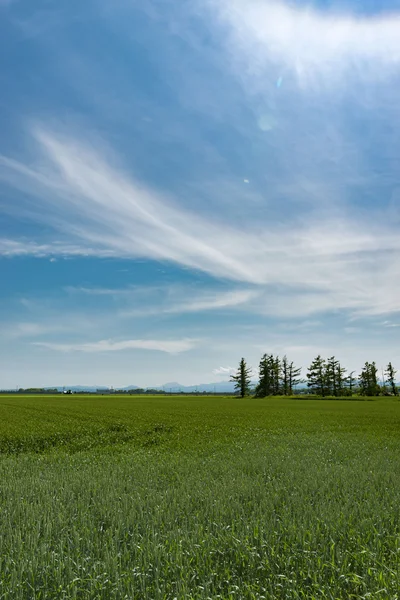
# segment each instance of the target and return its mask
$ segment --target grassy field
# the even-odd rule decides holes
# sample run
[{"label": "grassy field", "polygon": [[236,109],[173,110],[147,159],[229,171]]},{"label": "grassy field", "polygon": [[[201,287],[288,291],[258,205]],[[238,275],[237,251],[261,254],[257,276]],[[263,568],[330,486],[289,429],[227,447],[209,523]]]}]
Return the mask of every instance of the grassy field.
[{"label": "grassy field", "polygon": [[140,599],[347,599],[352,598],[397,599],[400,591],[400,402],[394,399],[354,400],[237,399],[217,397],[31,397],[0,396],[0,599]]}]

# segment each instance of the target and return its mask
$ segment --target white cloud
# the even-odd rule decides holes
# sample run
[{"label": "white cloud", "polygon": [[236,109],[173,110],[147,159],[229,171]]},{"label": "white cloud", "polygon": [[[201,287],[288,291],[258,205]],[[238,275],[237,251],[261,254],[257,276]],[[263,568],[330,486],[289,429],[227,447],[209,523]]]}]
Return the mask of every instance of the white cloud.
[{"label": "white cloud", "polygon": [[81,352],[88,353],[111,352],[137,349],[164,352],[164,353],[175,354],[191,350],[197,345],[197,341],[189,339],[175,340],[142,340],[127,340],[123,341],[103,340],[96,342],[71,344],[67,343],[33,342],[33,345],[63,352]]},{"label": "white cloud", "polygon": [[400,323],[393,322],[389,321],[384,321],[382,324],[383,327],[387,328],[391,328],[400,327]]},{"label": "white cloud", "polygon": [[[229,367],[218,367],[218,368],[212,370],[213,375],[223,376],[225,377],[229,376],[234,375],[237,373],[237,368]],[[247,367],[250,369],[249,374],[252,379],[256,379],[258,377],[259,373],[258,369],[254,369],[253,367]]]},{"label": "white cloud", "polygon": [[13,240],[4,238],[0,238],[0,256],[7,257],[28,256],[26,255],[34,256],[39,258],[50,257],[53,263],[55,259],[53,255],[68,257],[75,256],[101,256],[105,257],[114,255],[114,253],[109,251],[103,250],[98,248],[94,249],[84,245],[75,245],[53,241],[50,243],[43,244],[28,240]]},{"label": "white cloud", "polygon": [[247,304],[252,300],[259,296],[259,292],[247,290],[238,290],[221,293],[217,292],[210,292],[204,296],[200,291],[196,299],[186,301],[182,303],[173,304],[172,306],[166,307],[165,312],[170,313],[185,313],[232,308]]},{"label": "white cloud", "polygon": [[44,157],[37,166],[29,167],[6,158],[0,158],[0,178],[30,194],[29,202],[18,205],[19,212],[29,211],[31,217],[52,226],[57,233],[56,239],[45,242],[4,240],[0,242],[0,254],[11,256],[30,253],[36,256],[76,254],[166,260],[222,278],[258,286],[259,292],[253,290],[233,291],[218,296],[208,295],[175,301],[164,309],[171,312],[189,312],[249,304],[266,314],[288,316],[309,315],[323,311],[347,309],[354,313],[379,314],[400,311],[400,239],[395,226],[376,215],[373,223],[361,215],[350,216],[345,209],[311,213],[289,226],[284,223],[254,222],[250,214],[247,221],[235,225],[220,221],[221,215],[208,220],[182,208],[170,198],[163,197],[128,176],[119,168],[111,165],[115,160],[97,152],[80,141],[40,130],[34,133],[44,152]]},{"label": "white cloud", "polygon": [[135,288],[122,288],[124,289],[116,288],[110,288],[90,287],[78,286],[80,287],[72,286],[67,286],[64,290],[70,293],[73,293],[98,296],[132,296],[135,292]]},{"label": "white cloud", "polygon": [[223,366],[216,368],[211,372],[215,375],[224,376],[230,376],[236,373],[236,369],[232,367],[221,367]]},{"label": "white cloud", "polygon": [[[315,76],[324,77],[324,83],[328,81],[325,76],[337,83],[337,77],[346,74],[349,68],[357,68],[364,80],[383,76],[382,69],[394,71],[400,65],[400,14],[390,13],[382,15],[363,17],[330,11],[318,11],[310,7],[301,7],[272,0],[210,0],[210,5],[224,23],[228,23],[231,28],[231,37],[229,47],[236,60],[249,71],[244,75],[257,76],[263,75],[266,65],[275,62],[295,74],[302,83],[315,83]],[[282,74],[278,80],[282,81]]]},{"label": "white cloud", "polygon": [[[44,171],[31,169],[15,161],[0,157],[0,175],[10,183],[38,196],[41,218],[63,230],[65,237],[80,239],[87,244],[90,250],[97,248],[100,255],[117,255],[125,257],[144,257],[174,261],[188,266],[223,276],[229,273],[231,278],[239,280],[252,280],[239,257],[229,251],[233,235],[238,233],[217,226],[163,201],[156,195],[142,185],[131,180],[122,172],[111,167],[105,158],[75,140],[61,139],[43,131],[37,131],[36,136],[51,162]],[[27,251],[28,245],[17,246],[4,253],[22,253]],[[51,248],[32,245],[32,253],[40,255]],[[45,217],[42,212],[45,205],[47,213]],[[213,243],[219,237],[219,244]]]},{"label": "white cloud", "polygon": [[123,302],[128,306],[135,305],[135,308],[126,308],[118,314],[126,317],[130,316],[158,314],[176,314],[191,313],[241,307],[247,305],[260,296],[260,290],[238,289],[223,292],[219,289],[199,289],[177,285],[167,286],[135,286],[124,288],[103,288],[69,287],[65,288],[67,292],[99,296],[108,296],[116,298]]}]

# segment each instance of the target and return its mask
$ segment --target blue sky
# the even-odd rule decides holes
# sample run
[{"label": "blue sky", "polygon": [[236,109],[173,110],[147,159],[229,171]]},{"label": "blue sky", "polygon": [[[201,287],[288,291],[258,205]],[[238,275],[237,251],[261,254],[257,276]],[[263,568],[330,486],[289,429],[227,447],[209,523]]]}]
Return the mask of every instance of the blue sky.
[{"label": "blue sky", "polygon": [[359,369],[365,360],[376,360],[379,367],[390,360],[400,369],[398,335],[400,324],[400,2],[284,2],[261,0],[86,0],[0,0],[0,387],[77,384],[149,386],[171,381],[192,384],[226,379],[243,355],[255,368],[263,351],[285,354],[305,368],[316,354],[337,355],[349,369]]}]

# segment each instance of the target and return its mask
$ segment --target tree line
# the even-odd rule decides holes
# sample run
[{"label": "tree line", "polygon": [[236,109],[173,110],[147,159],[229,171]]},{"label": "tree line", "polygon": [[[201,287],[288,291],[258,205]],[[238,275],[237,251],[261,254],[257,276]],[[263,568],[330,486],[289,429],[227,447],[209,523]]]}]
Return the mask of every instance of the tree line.
[{"label": "tree line", "polygon": [[235,374],[230,377],[235,384],[235,390],[242,397],[249,395],[260,397],[283,395],[288,396],[293,395],[296,388],[302,384],[306,384],[309,392],[322,397],[329,396],[336,397],[358,395],[366,396],[389,395],[398,396],[398,391],[395,378],[397,372],[390,361],[382,374],[381,382],[379,381],[378,370],[375,362],[366,362],[358,375],[354,376],[355,370],[349,373],[335,356],[324,358],[318,355],[308,367],[305,380],[301,376],[301,368],[296,366],[285,356],[281,358],[272,354],[263,354],[259,364],[259,380],[255,388],[252,384],[252,378],[253,369],[247,365],[246,361],[243,357]]}]

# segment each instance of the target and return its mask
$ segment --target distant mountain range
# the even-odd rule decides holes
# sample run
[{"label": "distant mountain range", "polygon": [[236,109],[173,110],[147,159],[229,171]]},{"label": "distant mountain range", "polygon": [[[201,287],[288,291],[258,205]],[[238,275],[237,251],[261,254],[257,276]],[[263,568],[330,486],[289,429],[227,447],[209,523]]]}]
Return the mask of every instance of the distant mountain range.
[{"label": "distant mountain range", "polygon": [[[144,389],[164,390],[169,393],[180,393],[178,392],[190,393],[197,392],[234,393],[234,383],[229,381],[221,381],[219,382],[202,384],[187,386],[183,385],[178,382],[168,382],[161,386],[149,386]],[[66,389],[76,392],[85,392],[108,391],[110,388],[103,386],[69,386],[54,386],[43,388],[46,389],[56,389],[59,391]],[[140,386],[132,385],[124,387],[115,387],[115,391],[121,391],[125,392],[137,389],[142,389]]]}]

